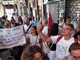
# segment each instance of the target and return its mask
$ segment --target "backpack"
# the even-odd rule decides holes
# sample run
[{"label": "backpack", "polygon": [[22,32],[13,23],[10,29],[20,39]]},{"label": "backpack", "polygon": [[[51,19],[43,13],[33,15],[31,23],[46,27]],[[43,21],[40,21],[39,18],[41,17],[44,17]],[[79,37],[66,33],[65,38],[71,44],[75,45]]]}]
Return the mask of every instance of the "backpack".
[{"label": "backpack", "polygon": [[[50,43],[49,46],[50,50],[55,51],[56,49],[56,45],[61,39],[63,36],[61,34],[57,39],[57,43],[55,44],[54,42],[54,44]],[[77,44],[78,40],[78,39],[74,38],[74,40]]]}]

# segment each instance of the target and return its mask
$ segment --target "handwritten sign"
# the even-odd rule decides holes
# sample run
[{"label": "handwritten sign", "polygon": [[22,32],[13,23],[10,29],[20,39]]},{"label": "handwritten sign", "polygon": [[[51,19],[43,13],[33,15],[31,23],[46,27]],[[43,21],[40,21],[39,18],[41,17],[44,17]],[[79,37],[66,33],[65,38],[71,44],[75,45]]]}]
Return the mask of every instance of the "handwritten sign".
[{"label": "handwritten sign", "polygon": [[23,26],[18,26],[16,27],[3,29],[0,29],[0,49],[11,48],[17,46],[22,45],[26,43],[25,38],[23,35]]}]

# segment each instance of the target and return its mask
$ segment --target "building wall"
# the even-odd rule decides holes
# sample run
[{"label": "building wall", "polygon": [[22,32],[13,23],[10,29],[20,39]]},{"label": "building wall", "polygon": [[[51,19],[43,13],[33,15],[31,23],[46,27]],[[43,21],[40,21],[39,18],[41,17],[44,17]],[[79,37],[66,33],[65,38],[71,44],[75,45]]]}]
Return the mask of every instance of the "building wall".
[{"label": "building wall", "polygon": [[[42,15],[43,11],[43,0],[29,0],[28,3],[28,15],[30,15],[36,17],[38,15],[40,15],[42,18],[43,13]],[[31,7],[32,11],[30,9]]]},{"label": "building wall", "polygon": [[72,20],[77,20],[80,14],[80,0],[67,0],[66,3],[66,17],[68,15],[72,17]]},{"label": "building wall", "polygon": [[1,18],[4,14],[4,9],[2,5],[2,0],[0,0],[0,16]]},{"label": "building wall", "polygon": [[58,2],[53,2],[55,3],[50,3],[49,6],[49,14],[50,12],[54,23],[58,23]]}]

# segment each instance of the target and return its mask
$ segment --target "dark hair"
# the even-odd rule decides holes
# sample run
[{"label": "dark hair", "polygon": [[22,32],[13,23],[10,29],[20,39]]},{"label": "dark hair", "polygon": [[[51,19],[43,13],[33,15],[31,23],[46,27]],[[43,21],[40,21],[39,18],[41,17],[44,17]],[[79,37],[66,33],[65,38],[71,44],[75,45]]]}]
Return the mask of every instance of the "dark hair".
[{"label": "dark hair", "polygon": [[14,24],[16,23],[15,19],[13,18],[15,17],[11,17],[11,23]]},{"label": "dark hair", "polygon": [[[35,28],[33,29],[37,30],[37,27],[36,26],[32,26],[32,28]],[[37,31],[36,31],[36,35],[38,35]]]},{"label": "dark hair", "polygon": [[3,17],[1,18],[6,20],[6,17],[5,16],[1,16]]},{"label": "dark hair", "polygon": [[70,18],[72,17],[68,16],[65,18],[69,18],[72,19]]},{"label": "dark hair", "polygon": [[29,46],[26,48],[24,50],[21,57],[21,60],[34,60],[34,54],[37,54],[35,53],[40,52],[42,57],[43,55],[44,57],[44,52],[43,51],[40,47],[35,45],[30,45],[32,46]]},{"label": "dark hair", "polygon": [[73,36],[74,36],[74,38],[78,39],[78,37],[76,36],[80,35],[80,31],[76,32]]},{"label": "dark hair", "polygon": [[76,50],[80,49],[80,44],[78,43],[75,43],[71,44],[71,45],[69,49],[70,54],[72,50]]},{"label": "dark hair", "polygon": [[48,56],[46,55],[42,57],[42,60],[50,60]]},{"label": "dark hair", "polygon": [[65,23],[65,25],[68,25],[73,31],[74,29],[74,28],[73,24]]},{"label": "dark hair", "polygon": [[23,25],[23,21],[21,16],[18,17],[18,22],[21,22]]},{"label": "dark hair", "polygon": [[53,35],[53,36],[57,35],[59,30],[58,27],[58,23],[53,23],[52,28],[51,26],[51,30],[49,30],[48,35],[49,36]]},{"label": "dark hair", "polygon": [[30,21],[32,21],[32,18],[30,17],[27,19]]},{"label": "dark hair", "polygon": [[19,23],[15,23],[14,26],[14,27],[19,26],[21,25]]}]

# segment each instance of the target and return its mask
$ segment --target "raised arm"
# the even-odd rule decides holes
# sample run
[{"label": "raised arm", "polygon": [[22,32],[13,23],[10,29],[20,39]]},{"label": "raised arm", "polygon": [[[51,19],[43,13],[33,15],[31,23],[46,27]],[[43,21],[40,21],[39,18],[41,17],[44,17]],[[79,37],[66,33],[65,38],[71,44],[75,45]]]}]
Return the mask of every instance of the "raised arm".
[{"label": "raised arm", "polygon": [[43,34],[42,35],[41,28],[42,30],[42,25],[40,23],[37,28],[37,31],[41,39],[46,42],[52,42],[51,38],[46,36]]}]

